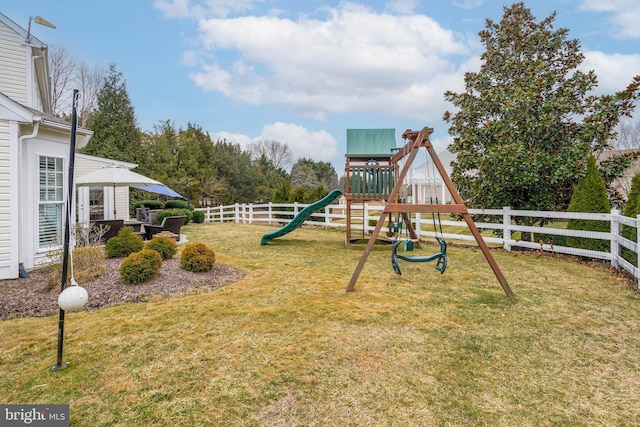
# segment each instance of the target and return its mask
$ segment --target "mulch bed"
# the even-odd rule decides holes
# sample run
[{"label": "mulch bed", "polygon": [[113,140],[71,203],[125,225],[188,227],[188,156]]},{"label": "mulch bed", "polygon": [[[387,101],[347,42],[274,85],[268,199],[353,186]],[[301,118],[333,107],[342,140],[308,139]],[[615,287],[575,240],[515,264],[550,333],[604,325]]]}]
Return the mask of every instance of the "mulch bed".
[{"label": "mulch bed", "polygon": [[[216,263],[211,271],[199,273],[191,272],[181,269],[178,257],[164,261],[160,274],[146,282],[132,285],[124,283],[120,277],[119,270],[123,258],[110,258],[106,260],[105,273],[100,277],[89,282],[78,284],[86,289],[89,295],[88,303],[83,310],[88,311],[124,303],[134,303],[146,301],[151,295],[184,295],[196,290],[210,291],[237,282],[244,277],[245,273],[227,265]],[[0,320],[14,318],[50,316],[59,311],[57,300],[60,290],[59,282],[53,289],[47,289],[47,273],[46,268],[29,272],[29,278],[6,280],[0,280]]]}]

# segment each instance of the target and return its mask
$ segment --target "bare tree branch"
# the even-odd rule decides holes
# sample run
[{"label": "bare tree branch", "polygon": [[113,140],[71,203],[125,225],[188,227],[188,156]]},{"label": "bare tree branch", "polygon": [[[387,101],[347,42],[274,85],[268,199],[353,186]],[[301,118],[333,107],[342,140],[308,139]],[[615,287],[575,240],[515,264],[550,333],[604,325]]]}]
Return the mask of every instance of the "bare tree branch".
[{"label": "bare tree branch", "polygon": [[97,96],[103,84],[105,74],[105,70],[101,67],[96,66],[90,69],[86,64],[83,63],[78,67],[77,78],[79,88],[82,95],[79,107],[79,123],[81,127],[86,127],[90,118],[97,107]]},{"label": "bare tree branch", "polygon": [[248,150],[254,159],[257,159],[264,156],[272,162],[276,168],[288,169],[293,162],[293,155],[289,149],[288,144],[273,140],[256,140],[248,144]]},{"label": "bare tree branch", "polygon": [[48,58],[49,62],[49,69],[51,81],[51,94],[52,112],[54,116],[62,117],[71,110],[71,106],[72,98],[69,94],[73,88],[71,86],[73,82],[78,61],[75,57],[68,52],[64,47],[53,46],[49,46]]}]

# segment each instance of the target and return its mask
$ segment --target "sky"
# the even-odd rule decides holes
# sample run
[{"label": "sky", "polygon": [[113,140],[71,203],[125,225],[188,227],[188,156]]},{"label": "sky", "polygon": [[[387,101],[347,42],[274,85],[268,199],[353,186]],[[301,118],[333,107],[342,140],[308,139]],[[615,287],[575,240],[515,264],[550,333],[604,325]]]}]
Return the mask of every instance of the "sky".
[{"label": "sky", "polygon": [[[56,30],[33,23],[30,31],[44,43],[62,47],[89,66],[107,68],[112,62],[123,75],[140,129],[151,132],[157,124],[170,119],[177,128],[186,128],[188,122],[199,126],[214,138],[245,145],[254,140],[274,140],[287,144],[295,160],[304,157],[333,164],[338,174],[343,175],[347,129],[395,128],[398,147],[403,144],[401,136],[405,129],[419,130],[426,126],[435,128],[431,140],[437,151],[445,150],[451,140],[442,114],[454,107],[443,99],[445,90],[463,91],[465,72],[479,71],[482,46],[478,36],[488,18],[498,23],[510,2],[487,0],[392,0],[388,1],[278,0],[125,0],[96,1],[74,0],[0,0],[0,11],[26,30],[30,16],[40,16],[56,26]],[[569,37],[579,39],[586,58],[580,68],[595,71],[600,82],[595,94],[613,93],[624,89],[640,71],[640,3],[636,0],[530,0],[525,2],[539,22],[556,11],[555,28],[569,28]]]}]

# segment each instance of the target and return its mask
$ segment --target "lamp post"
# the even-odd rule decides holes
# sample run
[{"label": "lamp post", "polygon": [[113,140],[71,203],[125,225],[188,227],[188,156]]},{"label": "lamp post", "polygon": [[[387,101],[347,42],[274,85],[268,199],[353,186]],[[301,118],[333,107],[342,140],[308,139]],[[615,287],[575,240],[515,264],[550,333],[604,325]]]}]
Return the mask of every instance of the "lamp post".
[{"label": "lamp post", "polygon": [[87,302],[87,295],[86,291],[75,284],[72,277],[72,286],[68,288],[66,286],[68,274],[70,237],[70,229],[72,202],[74,191],[74,174],[75,152],[77,124],[77,106],[79,94],[78,90],[74,88],[73,95],[73,104],[70,143],[68,177],[68,188],[64,237],[62,268],[61,283],[61,293],[58,299],[59,307],[58,337],[57,360],[56,365],[51,367],[51,371],[56,371],[64,369],[70,364],[67,362],[63,362],[63,348],[64,330],[65,310],[71,310],[80,308]]},{"label": "lamp post", "polygon": [[187,206],[190,210],[190,194],[188,178],[186,178],[186,183],[187,201]]}]

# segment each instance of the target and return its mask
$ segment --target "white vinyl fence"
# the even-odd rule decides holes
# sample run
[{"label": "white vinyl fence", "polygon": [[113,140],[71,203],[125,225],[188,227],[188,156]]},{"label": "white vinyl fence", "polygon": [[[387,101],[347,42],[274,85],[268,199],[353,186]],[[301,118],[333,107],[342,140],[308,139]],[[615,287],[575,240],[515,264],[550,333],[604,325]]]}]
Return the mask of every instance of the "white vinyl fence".
[{"label": "white vinyl fence", "polygon": [[[613,210],[609,213],[578,213],[514,210],[507,207],[501,209],[469,209],[470,214],[498,218],[497,223],[479,222],[475,223],[479,230],[502,230],[502,236],[483,237],[487,244],[499,245],[509,251],[515,247],[534,249],[609,261],[613,268],[623,269],[632,275],[638,281],[637,285],[640,289],[640,270],[621,256],[623,247],[634,253],[633,257],[640,266],[640,253],[638,244],[622,236],[622,225],[633,228],[636,240],[640,242],[640,214],[636,219],[623,216],[618,210]],[[282,227],[307,205],[298,203],[290,204],[269,204],[239,204],[196,209],[205,212],[205,222],[228,222],[270,225],[276,227]],[[475,242],[465,222],[452,220],[449,215],[441,215],[440,219],[430,214],[417,214],[411,220],[418,236],[422,238],[435,236],[437,232],[440,236],[440,224],[446,231],[441,235],[447,240],[458,240]],[[346,228],[346,206],[342,204],[333,204],[312,214],[304,224],[329,228]],[[358,218],[358,224],[352,224],[352,230],[361,232],[363,236],[368,236],[373,230],[379,216],[382,212],[383,205],[366,204],[352,204],[352,218]],[[610,242],[610,251],[604,252],[575,248],[547,242],[551,240],[564,241],[567,236],[604,240]],[[603,221],[609,222],[609,232],[599,232],[572,230],[560,227],[569,219],[577,219]],[[516,217],[543,218],[551,222],[547,227],[515,225]],[[515,239],[523,232],[532,234],[530,241]],[[537,237],[545,237],[543,241]]]}]

